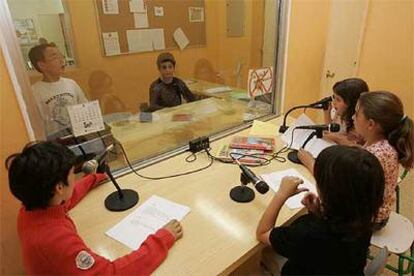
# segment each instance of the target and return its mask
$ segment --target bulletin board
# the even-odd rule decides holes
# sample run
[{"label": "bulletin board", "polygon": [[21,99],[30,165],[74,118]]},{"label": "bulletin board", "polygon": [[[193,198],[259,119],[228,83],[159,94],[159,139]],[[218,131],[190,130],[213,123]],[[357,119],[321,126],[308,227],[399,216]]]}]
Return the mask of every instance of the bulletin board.
[{"label": "bulletin board", "polygon": [[[164,41],[165,49],[180,48],[174,39],[174,32],[180,27],[189,41],[187,47],[202,46],[206,46],[205,7],[204,0],[143,0],[147,13],[147,17],[148,27],[141,28],[137,28],[135,24],[134,14],[130,9],[130,0],[109,0],[117,6],[117,13],[108,14],[104,9],[103,5],[107,3],[108,0],[94,0],[96,9],[98,28],[100,35],[102,51],[104,56],[128,54],[138,52],[136,51],[130,51],[127,32],[133,30],[141,30],[162,29],[164,34]],[[119,40],[119,53],[108,54],[105,49],[107,41],[103,37],[109,33],[114,34],[116,31],[117,37],[114,41]],[[202,10],[202,20],[190,18],[190,8]],[[162,7],[163,12],[163,16],[156,16],[154,7]],[[164,50],[164,49],[152,49],[154,50],[140,51],[141,52]]]}]

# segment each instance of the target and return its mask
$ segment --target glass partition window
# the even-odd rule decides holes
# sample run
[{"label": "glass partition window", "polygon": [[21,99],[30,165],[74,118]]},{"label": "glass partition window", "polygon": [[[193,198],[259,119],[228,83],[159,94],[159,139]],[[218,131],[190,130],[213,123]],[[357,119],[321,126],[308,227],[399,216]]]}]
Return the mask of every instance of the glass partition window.
[{"label": "glass partition window", "polygon": [[29,50],[36,45],[44,43],[53,42],[64,56],[68,65],[75,64],[74,56],[71,47],[71,43],[70,28],[68,22],[68,15],[61,0],[7,0],[14,23],[16,34],[27,69],[34,69],[28,57]]},{"label": "glass partition window", "polygon": [[[58,51],[65,57],[73,60],[71,44],[77,52],[77,66],[60,70],[56,79],[45,78],[50,69],[49,58],[36,63],[43,66],[39,72],[29,74],[33,96],[45,125],[52,120],[62,119],[62,126],[52,134],[45,128],[46,135],[51,139],[69,134],[61,129],[70,129],[69,121],[65,123],[65,106],[89,100],[98,100],[107,126],[106,133],[121,143],[132,161],[140,161],[188,144],[190,140],[203,136],[210,136],[272,113],[274,108],[275,64],[275,46],[277,34],[277,0],[229,0],[225,1],[213,0],[170,1],[86,0],[66,1],[62,0],[7,0],[9,5],[25,60],[30,48],[46,42],[54,43]],[[252,95],[248,91],[249,84],[255,89],[266,87],[267,94]],[[253,69],[263,68],[267,73],[252,75],[257,80],[252,82],[250,75]],[[120,155],[114,158],[114,166],[121,167],[125,166]],[[62,93],[63,86],[71,99],[66,101],[64,95],[57,101],[57,94]],[[55,87],[62,79],[66,82]],[[269,88],[269,78],[274,88]]]}]

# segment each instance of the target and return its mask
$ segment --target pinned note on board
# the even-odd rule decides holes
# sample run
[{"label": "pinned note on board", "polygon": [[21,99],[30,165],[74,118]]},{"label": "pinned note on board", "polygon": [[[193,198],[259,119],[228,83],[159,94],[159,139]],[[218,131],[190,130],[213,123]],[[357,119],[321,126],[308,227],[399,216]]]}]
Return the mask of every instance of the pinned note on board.
[{"label": "pinned note on board", "polygon": [[104,43],[105,55],[107,56],[118,55],[121,53],[120,48],[118,32],[110,32],[106,33],[102,33],[102,35]]},{"label": "pinned note on board", "polygon": [[145,13],[134,13],[134,24],[135,28],[148,28],[149,26],[147,12],[143,12]]},{"label": "pinned note on board", "polygon": [[129,3],[130,12],[133,13],[146,13],[147,11],[144,1],[145,0],[130,0]]},{"label": "pinned note on board", "polygon": [[160,17],[164,16],[164,8],[159,6],[155,6],[154,9],[154,14],[156,17]]},{"label": "pinned note on board", "polygon": [[140,30],[127,30],[127,36],[128,46],[129,52],[144,52],[153,51],[152,35],[152,31],[149,29],[144,29]]},{"label": "pinned note on board", "polygon": [[104,14],[119,14],[118,0],[102,0],[103,15]]},{"label": "pinned note on board", "polygon": [[189,43],[189,41],[183,30],[181,28],[177,28],[174,32],[173,36],[175,41],[181,50],[183,50]]}]

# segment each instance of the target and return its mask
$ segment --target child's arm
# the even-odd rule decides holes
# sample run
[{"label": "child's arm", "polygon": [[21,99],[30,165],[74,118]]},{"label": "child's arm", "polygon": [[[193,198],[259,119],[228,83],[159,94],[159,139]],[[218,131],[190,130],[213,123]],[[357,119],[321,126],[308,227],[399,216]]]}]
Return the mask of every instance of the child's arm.
[{"label": "child's arm", "polygon": [[352,141],[349,139],[347,134],[339,133],[324,133],[324,135],[323,137],[339,145],[351,146],[355,146],[357,144],[353,141]]},{"label": "child's arm", "polygon": [[163,106],[159,105],[160,92],[159,89],[156,88],[156,84],[152,84],[154,85],[151,85],[149,93],[150,102],[149,111],[152,112],[163,108]]},{"label": "child's arm", "polygon": [[[53,261],[51,264],[50,271],[55,273],[71,275],[75,274],[102,275],[150,275],[163,261],[167,256],[168,251],[179,237],[178,232],[182,234],[181,225],[176,221],[172,221],[154,234],[147,237],[147,238],[138,249],[113,261],[111,261],[97,254],[87,247],[83,241],[75,231],[66,228],[61,231],[55,231],[49,239],[47,243],[43,243],[43,247],[41,250],[41,254]],[[171,224],[178,224],[180,230],[177,230],[177,226]]]},{"label": "child's arm", "polygon": [[309,152],[301,148],[298,152],[298,157],[299,159],[306,168],[313,174],[314,170],[315,159],[314,158]]},{"label": "child's arm", "polygon": [[270,234],[274,227],[281,208],[287,199],[292,196],[303,191],[306,191],[307,189],[297,187],[304,181],[302,179],[295,177],[284,177],[281,182],[279,190],[275,194],[271,202],[268,206],[263,215],[258,225],[256,232],[256,236],[257,240],[270,246]]},{"label": "child's arm", "polygon": [[80,201],[95,185],[96,184],[106,179],[107,178],[106,174],[96,173],[98,174],[93,174],[85,176],[81,179],[75,183],[75,185],[72,196],[69,200],[67,204],[67,206],[68,210],[69,210],[76,206]]}]

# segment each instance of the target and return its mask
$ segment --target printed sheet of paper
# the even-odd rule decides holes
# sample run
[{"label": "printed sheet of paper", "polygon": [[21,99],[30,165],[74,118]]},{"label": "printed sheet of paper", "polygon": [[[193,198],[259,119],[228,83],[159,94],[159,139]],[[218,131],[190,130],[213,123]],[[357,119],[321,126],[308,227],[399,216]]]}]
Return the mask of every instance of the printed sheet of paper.
[{"label": "printed sheet of paper", "polygon": [[204,8],[200,7],[190,7],[188,8],[189,16],[189,22],[204,22]]},{"label": "printed sheet of paper", "polygon": [[160,17],[164,16],[164,11],[163,7],[157,6],[155,6],[154,9],[154,14],[156,17]]},{"label": "printed sheet of paper", "polygon": [[147,11],[144,1],[145,0],[130,0],[129,3],[129,8],[131,13],[146,13]]},{"label": "printed sheet of paper", "polygon": [[139,248],[140,246],[150,234],[153,234],[172,219],[181,220],[190,212],[190,208],[186,206],[175,203],[161,197],[154,195],[126,217],[113,227],[106,232],[107,235],[129,247],[130,249],[135,250]]},{"label": "printed sheet of paper", "polygon": [[118,32],[110,32],[106,33],[102,33],[104,45],[105,52],[106,56],[118,55],[121,53],[120,48],[119,41]]},{"label": "printed sheet of paper", "polygon": [[267,122],[263,122],[256,120],[254,120],[249,134],[253,136],[276,136],[278,133],[278,126],[275,125]]},{"label": "printed sheet of paper", "polygon": [[253,97],[271,93],[273,88],[274,80],[273,71],[273,67],[263,67],[265,68],[251,69],[249,70],[248,77],[248,87],[247,92],[250,97]]},{"label": "printed sheet of paper", "polygon": [[[304,181],[303,184],[299,185],[300,188],[307,188],[311,192],[318,194],[315,186],[295,169],[287,169],[287,170],[275,172],[268,174],[261,175],[262,178],[269,186],[276,193],[279,189],[282,178],[286,176],[293,176],[301,178]],[[303,192],[291,197],[287,200],[285,204],[291,209],[295,209],[299,208],[304,207],[301,201],[307,192]]]},{"label": "printed sheet of paper", "polygon": [[174,32],[173,36],[180,49],[183,50],[189,43],[189,41],[183,30],[181,28],[177,28]]},{"label": "printed sheet of paper", "polygon": [[147,12],[143,12],[145,13],[134,13],[134,27],[139,29],[140,28],[148,28],[149,26]]},{"label": "printed sheet of paper", "polygon": [[[303,114],[298,117],[298,118],[286,131],[281,137],[284,142],[289,146],[293,137],[293,142],[290,148],[298,150],[303,145],[307,138],[311,135],[313,131],[309,130],[297,129],[293,132],[293,129],[298,126],[302,126],[315,125],[315,124],[307,115]],[[307,144],[304,148],[308,151],[316,158],[322,150],[330,146],[335,145],[335,143],[326,140],[313,137]],[[294,133],[292,137],[292,132]]]},{"label": "printed sheet of paper", "polygon": [[102,130],[106,127],[104,127],[103,119],[100,108],[99,103],[97,100],[89,102],[70,106],[67,107],[73,133],[75,137],[92,133]]},{"label": "printed sheet of paper", "polygon": [[220,87],[216,87],[205,89],[204,92],[209,93],[213,93],[211,94],[225,92],[234,90],[228,86],[218,86]]},{"label": "printed sheet of paper", "polygon": [[118,0],[102,0],[102,6],[104,15],[105,14],[119,14]]},{"label": "printed sheet of paper", "polygon": [[153,51],[152,32],[152,30],[148,29],[145,29],[141,30],[127,30],[127,36],[128,46],[129,52],[144,52]]},{"label": "printed sheet of paper", "polygon": [[164,50],[165,48],[164,30],[165,29],[151,29],[152,35],[152,41],[154,50]]}]

